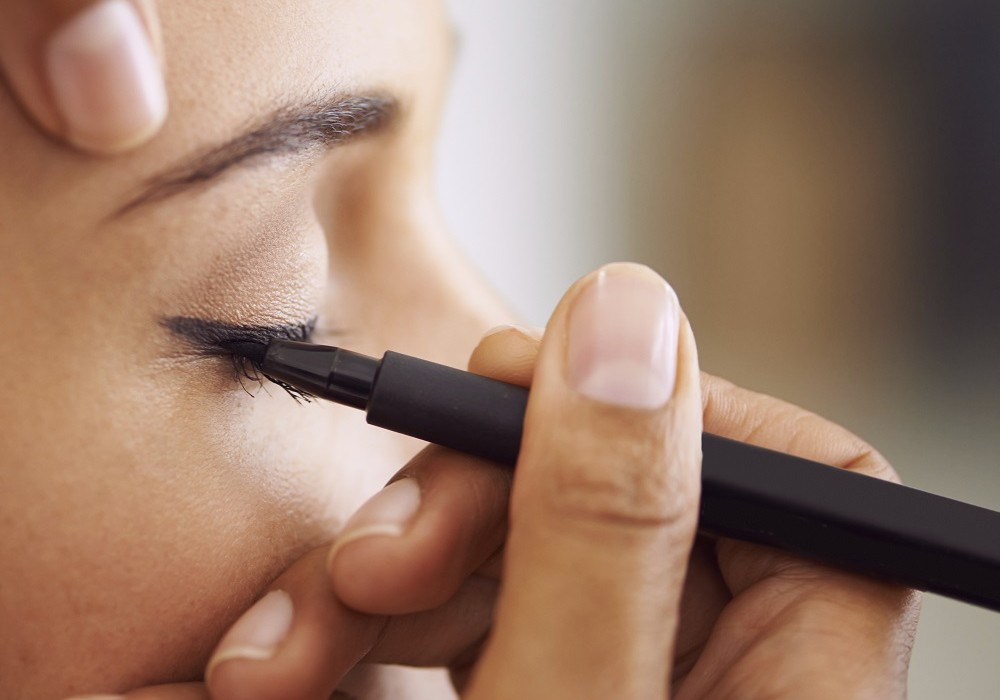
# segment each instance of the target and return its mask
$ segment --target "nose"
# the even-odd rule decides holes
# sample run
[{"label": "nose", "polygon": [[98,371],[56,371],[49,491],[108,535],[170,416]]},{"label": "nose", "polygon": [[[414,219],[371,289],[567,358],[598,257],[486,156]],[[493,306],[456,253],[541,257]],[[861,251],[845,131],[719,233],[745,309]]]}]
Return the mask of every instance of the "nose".
[{"label": "nose", "polygon": [[[367,202],[355,200],[354,205],[327,222],[332,281],[338,288],[337,303],[351,305],[351,315],[364,330],[364,345],[351,345],[350,349],[377,355],[389,349],[462,368],[485,329],[514,321],[514,315],[476,271],[448,233],[430,187],[401,188],[403,193],[391,198],[376,186]],[[343,316],[330,309],[333,319]]]}]

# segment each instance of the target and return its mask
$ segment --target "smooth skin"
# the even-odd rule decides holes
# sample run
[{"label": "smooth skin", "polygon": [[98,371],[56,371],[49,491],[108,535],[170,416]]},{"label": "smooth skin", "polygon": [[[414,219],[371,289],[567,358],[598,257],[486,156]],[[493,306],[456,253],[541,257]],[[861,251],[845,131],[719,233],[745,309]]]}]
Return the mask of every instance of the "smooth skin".
[{"label": "smooth skin", "polygon": [[[347,0],[176,0],[159,8],[171,118],[148,143],[111,159],[82,156],[37,128],[80,140],[35,114],[17,57],[39,57],[40,47],[86,3],[5,3],[0,50],[9,89],[0,92],[0,324],[10,335],[0,346],[0,572],[0,696],[22,699],[123,692],[141,698],[327,698],[331,692],[366,698],[448,697],[446,677],[384,664],[445,665],[468,697],[696,697],[901,697],[918,602],[910,592],[739,543],[694,538],[700,428],[893,479],[882,457],[843,430],[792,407],[699,375],[690,331],[676,305],[677,335],[665,333],[640,360],[677,363],[636,409],[607,404],[607,384],[582,382],[576,330],[597,338],[616,337],[575,311],[595,275],[568,291],[540,343],[533,334],[507,328],[482,339],[468,363],[473,370],[533,387],[524,451],[516,473],[431,447],[366,426],[357,412],[328,405],[300,406],[274,388],[245,392],[225,359],[200,355],[163,329],[163,316],[195,315],[233,323],[293,323],[318,312],[321,340],[375,355],[388,348],[460,366],[487,327],[512,319],[447,241],[432,193],[432,146],[450,60],[448,18],[437,0],[360,3]],[[405,107],[395,127],[322,156],[251,163],[215,181],[120,215],[139,187],[165,168],[226,139],[278,106],[331,91],[390,91]],[[99,10],[122,30],[126,49],[143,58],[136,28],[155,37],[119,0]],[[604,270],[666,287],[643,267]],[[33,23],[34,8],[61,8],[51,23]],[[396,473],[404,474],[358,515],[351,515]],[[103,134],[99,110],[89,115],[87,135]]]}]

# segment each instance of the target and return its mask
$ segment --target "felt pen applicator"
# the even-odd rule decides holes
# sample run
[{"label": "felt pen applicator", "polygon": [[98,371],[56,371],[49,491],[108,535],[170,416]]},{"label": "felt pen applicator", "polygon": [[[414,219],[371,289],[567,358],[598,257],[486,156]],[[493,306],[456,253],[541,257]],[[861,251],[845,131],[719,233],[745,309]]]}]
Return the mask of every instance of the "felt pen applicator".
[{"label": "felt pen applicator", "polygon": [[[749,445],[705,433],[703,437],[702,492],[699,528],[704,532],[772,546],[833,565],[1000,611],[1000,513],[786,454]],[[338,348],[276,339],[268,344],[232,343],[231,350],[249,359],[267,377],[311,395],[363,410],[370,424],[512,466],[519,453],[528,389],[390,351],[378,359]]]}]

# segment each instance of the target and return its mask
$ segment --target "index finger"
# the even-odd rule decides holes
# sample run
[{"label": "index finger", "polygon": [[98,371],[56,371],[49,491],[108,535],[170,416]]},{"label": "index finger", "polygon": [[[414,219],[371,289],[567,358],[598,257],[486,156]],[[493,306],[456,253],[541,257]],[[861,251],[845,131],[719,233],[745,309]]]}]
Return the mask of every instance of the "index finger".
[{"label": "index finger", "polygon": [[160,30],[153,0],[4,0],[0,5],[0,68],[25,111],[42,130],[85,151],[102,154],[119,153],[145,142],[157,132],[167,116],[167,99],[161,65]]}]

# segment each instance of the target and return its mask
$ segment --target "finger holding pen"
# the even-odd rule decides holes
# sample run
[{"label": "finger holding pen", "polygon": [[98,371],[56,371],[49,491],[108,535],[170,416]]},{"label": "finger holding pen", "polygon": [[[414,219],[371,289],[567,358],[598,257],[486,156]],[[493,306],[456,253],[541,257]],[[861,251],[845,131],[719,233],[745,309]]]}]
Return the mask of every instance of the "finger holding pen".
[{"label": "finger holding pen", "polygon": [[693,337],[671,289],[653,271],[634,265],[613,265],[586,277],[565,296],[548,327],[535,369],[520,459],[515,474],[502,586],[493,631],[470,681],[468,698],[518,697],[635,698],[665,697],[678,622],[681,594],[696,526],[699,490],[701,412],[698,366]]},{"label": "finger holding pen", "polygon": [[[328,566],[333,588],[318,575],[285,575],[279,583],[294,605],[275,593],[260,605],[270,605],[286,626],[272,653],[248,656],[241,638],[254,639],[243,621],[225,638],[211,666],[210,687],[220,697],[323,698],[355,662],[448,664],[464,698],[544,697],[665,697],[684,581],[697,518],[701,421],[698,375],[693,339],[670,288],[650,270],[635,266],[613,266],[588,277],[568,293],[549,326],[535,369],[522,458],[515,472],[500,602],[484,646],[495,584],[475,571],[488,564],[506,525],[506,486],[479,460],[433,448],[416,458],[358,521],[347,526]],[[414,501],[398,483],[414,481],[421,495]],[[410,513],[395,531],[389,527],[406,502]],[[324,568],[320,560],[300,570]]]}]

